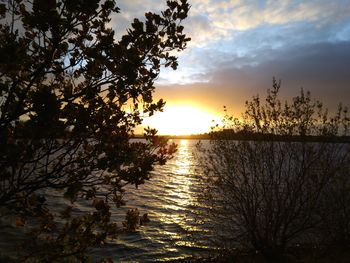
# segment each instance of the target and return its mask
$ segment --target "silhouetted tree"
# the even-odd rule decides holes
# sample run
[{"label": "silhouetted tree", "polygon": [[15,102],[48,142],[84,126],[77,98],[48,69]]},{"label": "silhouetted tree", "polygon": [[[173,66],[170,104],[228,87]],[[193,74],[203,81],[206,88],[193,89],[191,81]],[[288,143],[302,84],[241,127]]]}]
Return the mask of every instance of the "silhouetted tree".
[{"label": "silhouetted tree", "polygon": [[[210,205],[209,216],[218,226],[215,230],[223,236],[230,246],[253,249],[260,252],[269,260],[278,259],[286,247],[300,243],[321,241],[320,226],[325,224],[325,218],[329,219],[328,224],[339,225],[331,216],[336,216],[332,207],[337,201],[337,196],[325,203],[325,196],[335,192],[342,195],[345,191],[339,192],[335,187],[334,181],[341,181],[349,176],[350,150],[348,143],[331,143],[329,139],[348,134],[349,119],[347,115],[347,109],[340,106],[334,117],[330,118],[320,102],[312,100],[309,93],[302,92],[290,102],[281,103],[278,97],[280,84],[274,79],[273,89],[268,91],[265,103],[261,102],[258,96],[246,102],[246,110],[240,119],[227,115],[224,120],[224,127],[219,127],[212,134],[210,146],[201,148],[201,159],[204,169],[205,190],[200,196],[200,201]],[[232,134],[249,135],[250,140],[232,140]],[[348,196],[341,202],[349,212],[349,205],[343,203],[348,200]],[[349,179],[343,187],[349,188]],[[318,142],[310,141],[310,138],[317,138]]]},{"label": "silhouetted tree", "polygon": [[[33,256],[44,262],[52,262],[72,255],[83,261],[87,247],[102,243],[108,236],[116,233],[117,227],[111,220],[110,206],[122,206],[123,187],[127,184],[139,185],[149,178],[149,173],[155,164],[163,164],[173,154],[175,147],[156,137],[156,132],[150,128],[146,130],[146,142],[129,141],[134,128],[141,123],[143,115],[151,115],[163,107],[164,101],[153,101],[154,83],[160,72],[161,66],[177,68],[177,59],[173,53],[184,49],[189,40],[183,32],[181,21],[187,17],[189,6],[186,0],[176,1],[167,1],[167,9],[159,14],[147,12],[143,21],[135,18],[125,35],[118,40],[110,27],[111,15],[119,13],[119,9],[113,0],[68,1],[44,0],[11,0],[0,3],[0,76],[0,207],[3,214],[7,212],[18,214],[16,225],[21,226],[28,220],[32,220],[31,238],[36,237],[27,246],[32,253],[27,259]],[[52,210],[47,199],[52,189],[72,202],[60,213]],[[74,203],[83,201],[92,207],[91,211],[78,215],[74,214]]]}]

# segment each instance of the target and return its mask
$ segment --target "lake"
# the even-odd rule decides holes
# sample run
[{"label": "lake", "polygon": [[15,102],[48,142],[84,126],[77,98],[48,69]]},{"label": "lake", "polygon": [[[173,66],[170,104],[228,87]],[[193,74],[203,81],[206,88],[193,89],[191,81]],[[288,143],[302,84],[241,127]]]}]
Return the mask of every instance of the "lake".
[{"label": "lake", "polygon": [[[205,211],[204,202],[198,203],[196,199],[197,194],[202,192],[203,186],[201,167],[195,156],[197,152],[196,147],[198,140],[173,140],[178,145],[178,149],[173,158],[164,165],[155,167],[151,179],[137,189],[128,185],[125,197],[126,205],[120,208],[111,208],[112,218],[121,227],[128,209],[138,209],[141,215],[147,213],[150,220],[147,224],[140,226],[135,232],[121,233],[117,239],[110,240],[101,248],[93,248],[90,253],[93,259],[110,258],[117,262],[150,262],[186,259],[192,257],[201,257],[210,254],[215,247],[213,242],[221,234],[226,238],[232,238],[228,232],[220,233],[221,228],[225,229],[222,224],[215,228],[215,224],[205,217]],[[22,239],[18,228],[10,224],[0,225],[0,253],[6,251],[15,254],[17,250],[11,245]],[[62,193],[56,193],[50,190],[48,201],[50,206],[55,208],[59,211],[69,204],[68,200],[62,198]],[[348,154],[348,144],[332,144],[329,149],[333,161],[337,161],[344,154]],[[75,213],[85,214],[91,210],[91,202],[77,202],[74,206]],[[0,221],[14,222],[15,218],[4,216]],[[209,142],[204,140],[202,145],[206,148]]]},{"label": "lake", "polygon": [[[146,212],[150,220],[147,224],[139,227],[135,232],[121,233],[117,239],[109,240],[102,248],[93,248],[90,254],[94,259],[105,258],[110,258],[117,262],[124,261],[150,262],[182,259],[193,256],[204,256],[210,252],[208,241],[211,237],[207,233],[206,223],[201,221],[197,213],[202,207],[196,203],[195,196],[201,188],[199,165],[195,158],[194,154],[198,140],[185,140],[173,140],[178,145],[178,149],[173,158],[164,165],[155,167],[151,179],[137,189],[131,186],[127,186],[125,197],[126,205],[120,208],[111,208],[112,218],[122,228],[122,223],[125,219],[126,212],[131,208],[137,208],[142,216]],[[15,255],[17,250],[14,245],[23,238],[22,231],[11,224],[5,222],[15,222],[14,215],[1,216],[1,221],[6,223],[0,225],[0,251]],[[49,195],[48,202],[50,206],[59,210],[70,204],[68,200],[62,199],[62,193],[50,190],[47,194]],[[90,210],[90,203],[78,202],[74,206],[75,213],[84,214]]]},{"label": "lake", "polygon": [[138,261],[143,262],[160,260],[158,261],[181,259],[189,257],[193,255],[200,256],[208,254],[209,250],[207,240],[211,237],[206,235],[207,230],[205,226],[205,222],[201,222],[198,217],[196,212],[202,208],[196,203],[195,194],[200,191],[201,185],[198,175],[200,168],[195,159],[194,153],[196,150],[195,145],[199,142],[196,140],[173,140],[178,146],[178,150],[172,159],[162,166],[157,166],[153,172],[151,180],[142,185],[137,189],[134,187],[129,187],[125,196],[126,205],[121,208],[115,209],[112,212],[118,223],[124,220],[126,211],[130,208],[136,208],[140,211],[140,215],[147,213],[150,220],[147,224],[138,228],[136,232],[132,233],[121,234],[117,240],[110,241],[106,246],[100,249],[94,249],[92,254],[94,258],[107,257],[117,261]]}]

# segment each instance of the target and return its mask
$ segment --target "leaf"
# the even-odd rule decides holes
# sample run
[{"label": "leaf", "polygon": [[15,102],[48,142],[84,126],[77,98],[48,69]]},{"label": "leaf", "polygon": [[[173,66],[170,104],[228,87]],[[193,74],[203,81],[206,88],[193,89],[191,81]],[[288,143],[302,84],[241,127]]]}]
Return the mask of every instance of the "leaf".
[{"label": "leaf", "polygon": [[22,217],[18,216],[19,217],[16,217],[15,223],[16,227],[24,227],[26,223],[26,219]]},{"label": "leaf", "polygon": [[78,192],[82,189],[82,185],[83,186],[81,182],[75,182],[75,183],[69,186],[64,194],[64,198],[69,199],[72,203],[76,200]]}]

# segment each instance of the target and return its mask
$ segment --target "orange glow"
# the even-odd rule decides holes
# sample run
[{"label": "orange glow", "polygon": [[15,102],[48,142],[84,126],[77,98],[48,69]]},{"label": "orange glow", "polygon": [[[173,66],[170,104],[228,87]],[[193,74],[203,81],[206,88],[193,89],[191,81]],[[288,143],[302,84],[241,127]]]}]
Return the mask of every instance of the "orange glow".
[{"label": "orange glow", "polygon": [[163,135],[185,135],[205,133],[210,131],[210,127],[214,125],[213,124],[218,122],[220,118],[205,111],[198,108],[192,106],[182,105],[173,105],[165,107],[163,112],[158,112],[153,116],[145,119],[142,126],[149,126],[158,130],[158,134]]}]

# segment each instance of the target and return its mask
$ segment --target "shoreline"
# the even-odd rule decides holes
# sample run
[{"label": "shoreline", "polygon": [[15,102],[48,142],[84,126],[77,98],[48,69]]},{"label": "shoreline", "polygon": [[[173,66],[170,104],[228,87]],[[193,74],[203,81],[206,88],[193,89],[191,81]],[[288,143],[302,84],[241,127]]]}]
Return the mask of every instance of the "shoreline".
[{"label": "shoreline", "polygon": [[[228,140],[251,141],[265,141],[288,142],[307,142],[340,143],[350,143],[350,136],[311,136],[289,135],[291,136],[285,135],[261,134],[239,134],[215,133],[213,134],[206,134],[184,135],[156,135],[162,138],[171,139],[176,139],[199,140],[211,140],[209,139],[218,140]],[[134,135],[130,138],[137,139],[143,139],[146,138],[142,135]]]}]

